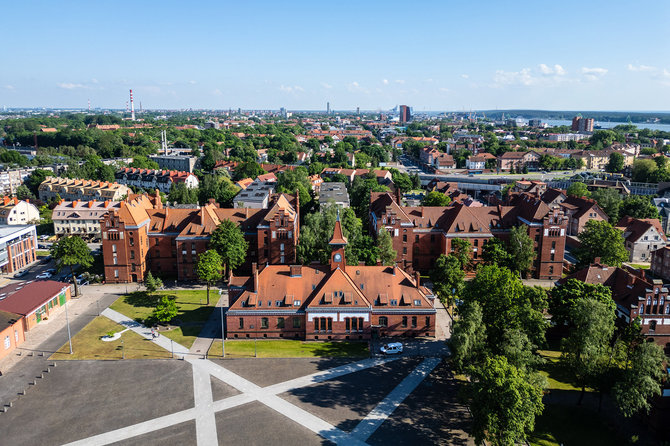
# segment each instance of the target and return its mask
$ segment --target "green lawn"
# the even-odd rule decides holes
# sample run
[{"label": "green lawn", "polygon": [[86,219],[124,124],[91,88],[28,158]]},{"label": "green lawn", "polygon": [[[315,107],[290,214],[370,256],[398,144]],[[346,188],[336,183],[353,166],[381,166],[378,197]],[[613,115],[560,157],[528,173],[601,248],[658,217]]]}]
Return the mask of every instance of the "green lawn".
[{"label": "green lawn", "polygon": [[568,445],[572,446],[587,445],[603,445],[614,446],[626,444],[625,440],[601,422],[597,413],[582,407],[571,405],[547,405],[542,415],[536,419],[535,431],[528,439],[531,446],[551,446]]},{"label": "green lawn", "polygon": [[630,264],[631,267],[638,269],[650,269],[650,264]]},{"label": "green lawn", "polygon": [[109,307],[139,322],[143,322],[153,311],[158,295],[177,295],[175,302],[178,308],[177,318],[182,325],[169,331],[160,331],[163,335],[188,348],[192,345],[212,311],[219,297],[218,293],[210,292],[211,303],[208,307],[206,303],[206,290],[170,290],[166,291],[160,291],[150,295],[144,292],[135,292],[121,297]]},{"label": "green lawn", "polygon": [[[309,342],[294,340],[260,340],[256,341],[250,340],[227,340],[225,343],[226,357],[254,357],[254,344],[256,344],[257,357],[272,358],[317,357],[367,357],[369,353],[368,344],[364,342],[323,342],[315,341]],[[222,356],[221,341],[214,342],[208,353],[211,357]]]},{"label": "green lawn", "polygon": [[111,331],[116,332],[124,331],[124,327],[103,316],[99,316],[88,324],[72,338],[73,354],[69,355],[69,346],[67,342],[49,359],[60,360],[118,360],[123,358],[122,345],[125,352],[125,359],[156,359],[169,358],[172,354],[152,342],[129,330],[124,332],[118,340],[107,342],[102,341],[101,337]]},{"label": "green lawn", "polygon": [[36,250],[36,255],[39,257],[43,257],[51,255],[49,250]]},{"label": "green lawn", "polygon": [[[539,350],[540,355],[546,360],[545,364],[539,367],[540,373],[547,377],[548,383],[548,390],[564,390],[581,391],[581,388],[575,386],[575,380],[572,374],[562,366],[559,359],[561,354],[559,351],[549,350]],[[587,387],[586,391],[591,391],[593,390]]]}]

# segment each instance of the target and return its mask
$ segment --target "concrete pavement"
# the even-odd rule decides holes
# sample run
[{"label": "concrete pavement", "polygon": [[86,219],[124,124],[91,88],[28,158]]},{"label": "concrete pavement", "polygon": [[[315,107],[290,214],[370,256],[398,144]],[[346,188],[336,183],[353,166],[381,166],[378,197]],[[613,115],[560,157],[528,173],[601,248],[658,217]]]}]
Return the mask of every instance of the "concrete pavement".
[{"label": "concrete pavement", "polygon": [[[193,355],[198,355],[205,359],[214,339],[221,337],[222,323],[222,317],[224,318],[223,322],[225,325],[225,315],[222,316],[222,312],[224,313],[229,305],[228,294],[227,290],[224,290],[220,296],[214,310],[206,322],[198,336],[195,340],[190,349],[190,353]],[[213,293],[215,297],[219,294]]]}]

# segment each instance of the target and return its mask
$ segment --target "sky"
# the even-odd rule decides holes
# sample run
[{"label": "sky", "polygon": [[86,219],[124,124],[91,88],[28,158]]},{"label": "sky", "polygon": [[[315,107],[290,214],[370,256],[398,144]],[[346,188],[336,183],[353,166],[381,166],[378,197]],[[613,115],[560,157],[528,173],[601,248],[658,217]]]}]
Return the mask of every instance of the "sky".
[{"label": "sky", "polygon": [[2,2],[0,107],[85,107],[125,108],[130,88],[134,92],[136,109],[141,101],[145,109],[175,108],[324,110],[329,101],[333,110],[388,110],[399,104],[409,104],[416,111],[504,109],[670,111],[670,1],[579,0],[527,1],[346,1],[122,1],[6,1]]}]

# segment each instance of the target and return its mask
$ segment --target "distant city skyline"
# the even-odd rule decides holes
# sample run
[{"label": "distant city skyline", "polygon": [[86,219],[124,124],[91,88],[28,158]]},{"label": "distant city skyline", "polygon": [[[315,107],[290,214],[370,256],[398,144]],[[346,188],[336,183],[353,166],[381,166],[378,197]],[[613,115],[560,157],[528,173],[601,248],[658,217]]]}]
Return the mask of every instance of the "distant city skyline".
[{"label": "distant city skyline", "polygon": [[140,101],[145,109],[256,109],[325,110],[329,102],[331,110],[387,110],[404,103],[413,107],[414,111],[518,109],[656,111],[668,110],[670,102],[670,3],[650,0],[635,4],[619,1],[569,1],[546,3],[520,1],[513,4],[485,1],[472,4],[440,2],[340,2],[336,5],[299,1],[286,3],[252,2],[193,4],[186,7],[181,2],[115,2],[113,9],[103,4],[75,1],[63,4],[31,1],[4,4],[3,69],[0,79],[0,107],[38,107],[87,108],[89,99],[92,107],[124,109],[132,87],[137,111]]}]

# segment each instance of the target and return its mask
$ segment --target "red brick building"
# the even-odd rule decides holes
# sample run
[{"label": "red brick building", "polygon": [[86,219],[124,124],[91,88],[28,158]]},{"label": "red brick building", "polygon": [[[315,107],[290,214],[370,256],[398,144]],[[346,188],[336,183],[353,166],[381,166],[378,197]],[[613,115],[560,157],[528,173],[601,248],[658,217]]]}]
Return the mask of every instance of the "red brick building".
[{"label": "red brick building", "polygon": [[0,311],[0,359],[1,359],[9,354],[21,344],[25,341],[24,329],[24,321],[23,316],[13,313],[2,311]]},{"label": "red brick building", "polygon": [[227,338],[288,338],[314,340],[349,340],[369,339],[374,332],[382,336],[435,336],[435,310],[432,303],[433,297],[428,289],[420,285],[418,275],[412,276],[397,266],[358,266],[346,265],[345,258],[346,239],[342,235],[341,227],[338,219],[330,243],[332,250],[329,265],[268,265],[260,271],[254,263],[251,277],[234,277],[230,283],[230,295],[232,303],[227,313]]},{"label": "red brick building", "polygon": [[376,234],[381,230],[388,230],[392,237],[393,246],[397,253],[397,262],[407,268],[425,272],[429,271],[438,257],[442,254],[447,255],[453,251],[451,241],[456,238],[468,240],[472,248],[472,260],[475,264],[480,262],[482,250],[486,241],[494,237],[508,240],[510,228],[521,225],[527,228],[528,234],[534,241],[537,256],[532,267],[532,277],[544,279],[559,279],[562,273],[567,219],[560,210],[550,208],[538,198],[525,194],[518,195],[510,206],[480,207],[469,207],[457,202],[447,207],[401,207],[390,193],[371,193],[370,222],[372,232]]},{"label": "red brick building", "polygon": [[616,314],[620,322],[627,324],[639,317],[641,322],[643,335],[652,340],[665,349],[667,355],[670,351],[670,301],[667,287],[662,280],[647,278],[644,271],[628,267],[619,268],[606,266],[597,262],[559,281],[559,285],[569,279],[575,279],[592,284],[602,284],[612,289],[612,296],[617,306]]},{"label": "red brick building", "polygon": [[171,276],[181,280],[197,279],[195,268],[198,255],[208,249],[211,234],[222,221],[231,220],[239,225],[249,245],[248,260],[241,268],[250,268],[252,262],[275,264],[289,264],[295,262],[297,241],[299,236],[299,204],[297,196],[282,194],[272,194],[268,209],[239,208],[235,209],[221,208],[215,203],[210,203],[197,209],[164,208],[158,193],[151,195],[134,195],[121,202],[120,208],[106,214],[101,221],[103,255],[106,281],[110,283],[141,282],[148,271],[157,276]]}]

